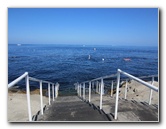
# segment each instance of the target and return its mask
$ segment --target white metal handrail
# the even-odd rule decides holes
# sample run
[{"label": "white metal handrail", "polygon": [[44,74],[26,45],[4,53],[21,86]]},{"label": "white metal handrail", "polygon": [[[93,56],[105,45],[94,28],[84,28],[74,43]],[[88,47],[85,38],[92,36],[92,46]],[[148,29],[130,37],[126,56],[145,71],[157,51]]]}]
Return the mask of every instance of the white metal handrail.
[{"label": "white metal handrail", "polygon": [[8,88],[12,87],[13,86],[17,83],[28,75],[28,72],[25,72],[25,73],[10,83],[8,84]]},{"label": "white metal handrail", "polygon": [[123,71],[119,69],[118,68],[118,72],[122,74],[127,76],[127,77],[131,78],[136,81],[150,88],[151,89],[152,89],[157,92],[158,92],[158,88],[154,86],[153,85],[146,82],[134,76]]},{"label": "white metal handrail", "polygon": [[[158,87],[157,87],[142,80],[134,76],[123,71],[119,69],[117,71],[117,80],[116,95],[115,110],[115,114],[114,119],[117,119],[118,106],[119,94],[119,88],[120,78],[120,74],[122,74],[140,83],[153,90],[157,92],[158,92]],[[150,94],[152,94],[151,92]]]},{"label": "white metal handrail", "polygon": [[[120,76],[120,74],[122,74],[128,77],[126,80],[125,93],[125,98],[126,100],[127,92],[127,81],[131,79],[132,79],[142,84],[151,89],[150,91],[149,100],[149,105],[151,104],[152,92],[153,90],[157,92],[158,92],[158,87],[157,87],[153,85],[154,79],[155,76],[156,78],[156,75],[149,76],[145,76],[138,78],[119,69],[118,69],[116,74],[114,74],[102,77],[97,78],[89,81],[85,81],[81,83],[77,83],[74,85],[78,88],[75,88],[77,91],[78,96],[82,97],[82,90],[83,92],[83,99],[85,99],[85,83],[89,83],[89,103],[91,100],[91,83],[93,88],[94,84],[93,86],[94,82],[96,82],[96,93],[99,93],[100,95],[100,109],[102,109],[102,96],[104,92],[104,84],[103,79],[109,79],[107,78],[117,77],[116,82],[117,80],[116,87],[116,92],[115,109],[115,114],[114,119],[117,119],[118,105],[119,93],[120,79],[121,81]],[[140,79],[141,78],[149,78],[147,77],[152,77],[152,83],[150,84]],[[111,83],[111,97],[113,94],[113,85],[115,80],[112,80]],[[101,82],[98,81],[101,80]],[[125,80],[123,79],[121,79],[123,80]],[[83,83],[83,87],[82,85]]]},{"label": "white metal handrail", "polygon": [[[83,97],[84,101],[86,99],[85,96],[85,83],[88,83],[89,85],[89,103],[91,100],[91,92],[92,86],[93,88],[96,81],[96,93],[100,94],[100,102],[99,106],[100,104],[100,109],[102,109],[102,97],[104,93],[104,79],[113,78],[111,77],[116,77],[117,75],[118,74],[113,74],[111,75],[105,76],[94,79],[89,81],[85,81],[81,83],[75,83],[75,86],[78,88],[75,88],[77,91],[78,96]],[[113,92],[113,84],[111,88],[112,90]]]},{"label": "white metal handrail", "polygon": [[[8,85],[8,89],[9,89],[19,82],[23,79],[25,78],[26,84],[26,93],[27,97],[28,113],[29,121],[32,121],[31,105],[30,100],[30,87],[29,82],[30,80],[33,81],[39,82],[40,88],[40,98],[41,112],[42,116],[43,114],[43,106],[42,91],[42,83],[47,83],[48,85],[49,102],[49,106],[51,104],[50,101],[50,84],[52,84],[52,88],[53,100],[54,102],[54,96],[55,98],[56,96],[57,99],[59,88],[59,83],[54,84],[54,83],[46,81],[41,80],[31,77],[29,77],[28,72],[25,72],[25,73],[10,83]],[[54,91],[55,92],[55,96],[54,95]],[[55,88],[55,91],[54,90]]]}]

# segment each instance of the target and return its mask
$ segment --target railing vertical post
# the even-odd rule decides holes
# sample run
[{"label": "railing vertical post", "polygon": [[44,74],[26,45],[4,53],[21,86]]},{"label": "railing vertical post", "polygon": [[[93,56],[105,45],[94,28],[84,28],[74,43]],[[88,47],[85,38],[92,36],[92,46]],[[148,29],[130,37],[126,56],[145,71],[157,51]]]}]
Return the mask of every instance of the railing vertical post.
[{"label": "railing vertical post", "polygon": [[57,99],[58,95],[58,85],[55,85],[55,96]]},{"label": "railing vertical post", "polygon": [[31,106],[30,99],[30,89],[29,82],[29,78],[28,74],[25,78],[26,82],[26,91],[27,97],[28,111],[29,117],[29,121],[32,121]]},{"label": "railing vertical post", "polygon": [[92,89],[93,92],[94,88],[94,83],[95,82],[91,83]]},{"label": "railing vertical post", "polygon": [[48,83],[48,91],[49,101],[49,105],[51,105],[50,100],[50,83]]},{"label": "railing vertical post", "polygon": [[111,98],[113,94],[113,82],[112,80],[111,91]]},{"label": "railing vertical post", "polygon": [[118,105],[119,93],[119,89],[120,77],[120,73],[118,68],[117,75],[117,81],[116,92],[116,96],[115,109],[115,114],[114,118],[116,121],[117,117]]},{"label": "railing vertical post", "polygon": [[58,82],[57,93],[57,98],[59,94],[59,84]]},{"label": "railing vertical post", "polygon": [[40,81],[40,96],[41,108],[41,113],[43,116],[43,101],[42,88],[42,81]]},{"label": "railing vertical post", "polygon": [[96,93],[98,93],[98,81],[96,81]]},{"label": "railing vertical post", "polygon": [[103,96],[104,94],[104,80],[103,82],[103,86],[101,83],[102,87],[101,85],[102,91],[103,92],[101,92]]},{"label": "railing vertical post", "polygon": [[83,99],[85,99],[85,83],[83,83]]},{"label": "railing vertical post", "polygon": [[[154,90],[150,89],[149,101],[149,105],[151,105],[152,95],[153,91]],[[153,85],[154,81],[154,77],[153,75],[151,84]]]},{"label": "railing vertical post", "polygon": [[58,88],[56,84],[55,86],[55,90],[54,88],[55,92],[54,91],[55,95],[55,98],[57,98],[57,89],[58,91],[57,87]]},{"label": "railing vertical post", "polygon": [[81,96],[81,83],[80,85],[80,98]]},{"label": "railing vertical post", "polygon": [[91,80],[89,83],[89,102],[91,102]]},{"label": "railing vertical post", "polygon": [[55,95],[57,99],[58,96],[59,86],[58,82],[55,86]]},{"label": "railing vertical post", "polygon": [[52,96],[54,102],[54,84],[52,84]]},{"label": "railing vertical post", "polygon": [[102,108],[102,97],[103,93],[102,95],[103,86],[104,82],[103,84],[103,78],[101,79],[100,92],[100,111]]},{"label": "railing vertical post", "polygon": [[125,100],[127,96],[127,81],[126,79],[125,91]]},{"label": "railing vertical post", "polygon": [[77,95],[79,95],[79,85],[77,83]]},{"label": "railing vertical post", "polygon": [[99,90],[98,92],[100,95],[101,91],[101,83],[99,81]]}]

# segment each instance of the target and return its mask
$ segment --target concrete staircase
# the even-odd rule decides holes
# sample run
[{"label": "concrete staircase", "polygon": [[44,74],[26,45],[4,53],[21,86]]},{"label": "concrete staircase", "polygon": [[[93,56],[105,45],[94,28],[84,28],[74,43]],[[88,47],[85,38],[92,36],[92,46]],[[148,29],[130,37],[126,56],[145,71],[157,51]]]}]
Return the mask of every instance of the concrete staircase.
[{"label": "concrete staircase", "polygon": [[[34,117],[34,120],[39,121],[54,121],[52,122],[59,121],[86,121],[103,121],[107,122],[109,121],[130,122],[136,122],[140,121],[149,122],[157,122],[159,121],[158,116],[158,106],[156,105],[148,105],[148,103],[144,102],[138,102],[134,100],[126,100],[122,98],[119,98],[118,115],[118,119],[114,121],[115,102],[115,98],[111,97],[108,95],[103,95],[103,103],[102,110],[99,109],[100,98],[100,94],[92,94],[91,103],[80,98],[76,96],[69,96],[59,97],[50,105],[45,107],[44,110],[44,116],[39,113]],[[85,96],[87,100],[88,100],[88,96]]]},{"label": "concrete staircase", "polygon": [[59,97],[49,106],[45,107],[44,115],[38,114],[36,120],[39,121],[75,121],[110,121],[111,119],[97,108],[94,105],[86,103],[76,96],[67,96],[65,97]]}]

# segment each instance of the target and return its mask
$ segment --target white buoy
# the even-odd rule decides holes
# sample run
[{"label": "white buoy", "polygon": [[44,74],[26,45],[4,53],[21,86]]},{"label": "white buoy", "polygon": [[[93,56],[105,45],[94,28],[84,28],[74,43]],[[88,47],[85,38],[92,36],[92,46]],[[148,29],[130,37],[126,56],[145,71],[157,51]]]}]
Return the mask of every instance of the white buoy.
[{"label": "white buoy", "polygon": [[94,51],[96,51],[96,48],[94,48]]},{"label": "white buoy", "polygon": [[90,54],[88,58],[89,60],[90,58]]},{"label": "white buoy", "polygon": [[102,58],[102,61],[104,61],[104,58]]}]

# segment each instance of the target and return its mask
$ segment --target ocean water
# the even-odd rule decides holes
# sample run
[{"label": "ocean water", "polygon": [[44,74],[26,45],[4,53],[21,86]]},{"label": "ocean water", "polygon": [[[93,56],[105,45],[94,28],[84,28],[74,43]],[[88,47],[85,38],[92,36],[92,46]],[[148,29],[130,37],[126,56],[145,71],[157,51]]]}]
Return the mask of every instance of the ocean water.
[{"label": "ocean water", "polygon": [[[15,44],[8,44],[8,83],[9,83],[21,75],[25,72],[29,72],[29,76],[36,78],[53,82],[59,82],[61,89],[72,87],[74,83],[88,80],[107,75],[115,74],[118,68],[138,77],[142,76],[153,75],[158,74],[158,47],[140,47],[112,46],[78,45],[65,45],[43,44],[23,44],[19,46]],[[124,58],[130,58],[130,61],[125,61]]]}]

